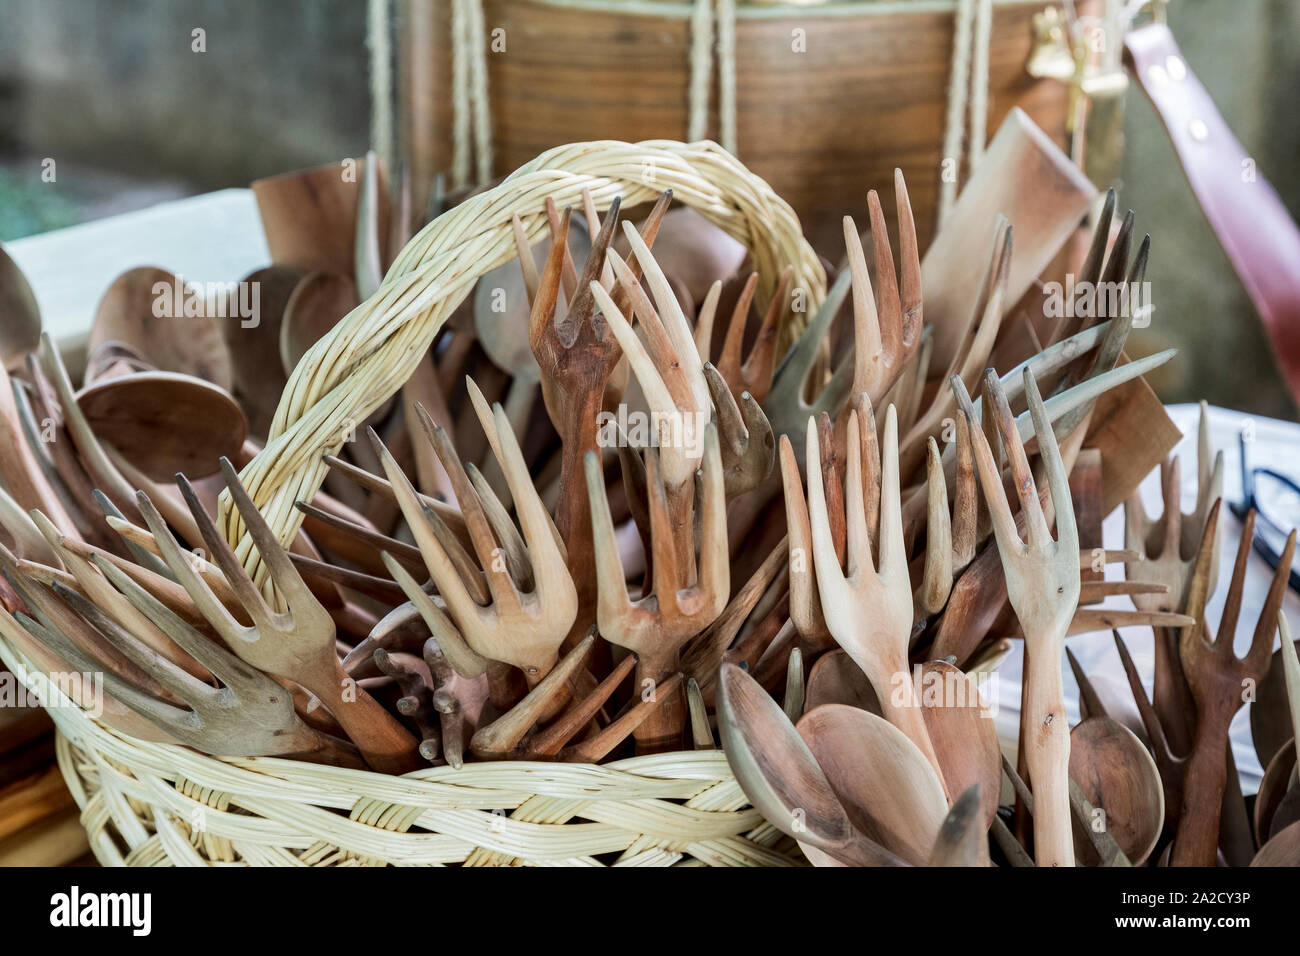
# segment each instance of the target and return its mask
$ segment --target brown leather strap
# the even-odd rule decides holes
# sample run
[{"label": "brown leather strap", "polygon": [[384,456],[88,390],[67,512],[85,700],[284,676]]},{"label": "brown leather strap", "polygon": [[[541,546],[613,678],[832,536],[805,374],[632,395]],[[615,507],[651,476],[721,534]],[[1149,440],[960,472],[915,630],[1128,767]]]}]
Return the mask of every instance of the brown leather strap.
[{"label": "brown leather strap", "polygon": [[1151,24],[1129,32],[1125,42],[1127,62],[1163,120],[1192,189],[1262,321],[1279,366],[1296,400],[1300,404],[1300,233],[1271,185],[1254,169],[1253,163],[1231,132],[1206,91],[1187,66],[1167,26]]}]

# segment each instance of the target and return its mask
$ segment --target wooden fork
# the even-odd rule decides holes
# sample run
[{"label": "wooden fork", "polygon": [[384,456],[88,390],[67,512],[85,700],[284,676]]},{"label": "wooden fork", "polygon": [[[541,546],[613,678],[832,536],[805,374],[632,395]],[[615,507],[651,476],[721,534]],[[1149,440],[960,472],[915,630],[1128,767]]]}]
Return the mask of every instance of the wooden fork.
[{"label": "wooden fork", "polygon": [[1056,518],[1057,540],[1053,540],[1024,449],[996,374],[986,375],[985,392],[998,409],[998,427],[1026,524],[1029,541],[1021,541],[1002,482],[1001,473],[983,430],[968,418],[983,495],[987,502],[1004,571],[1009,600],[1021,624],[1025,642],[1027,688],[1022,717],[1022,738],[1035,802],[1034,823],[1035,857],[1039,866],[1074,866],[1069,780],[1069,730],[1063,693],[1062,662],[1065,635],[1076,609],[1081,586],[1078,539],[1068,481],[1052,427],[1032,372],[1025,370],[1024,387]]},{"label": "wooden fork", "polygon": [[849,270],[844,270],[835,280],[822,303],[792,348],[778,366],[771,389],[762,407],[776,436],[789,436],[798,459],[804,450],[801,438],[805,431],[807,420],[823,413],[837,416],[849,397],[854,367],[852,354],[843,358],[828,382],[815,390],[816,397],[810,402],[805,398],[809,375],[816,363],[831,325],[847,298],[851,288],[852,276]]},{"label": "wooden fork", "polygon": [[558,652],[578,613],[578,598],[556,530],[535,489],[521,451],[502,407],[497,403],[489,414],[476,407],[479,419],[503,471],[519,517],[532,582],[526,582],[517,568],[512,575],[507,549],[500,545],[479,493],[486,485],[473,486],[445,432],[425,416],[421,416],[428,437],[452,480],[486,583],[490,604],[480,605],[434,528],[427,508],[420,502],[411,483],[373,431],[369,433],[432,579],[461,635],[476,654],[520,668],[530,686],[536,686],[556,664]]},{"label": "wooden fork", "polygon": [[[530,343],[540,368],[543,400],[561,441],[560,497],[554,522],[567,548],[567,563],[579,596],[580,615],[573,625],[569,639],[577,641],[592,621],[588,609],[593,606],[596,588],[589,509],[584,488],[584,455],[598,446],[598,417],[604,405],[607,386],[621,358],[621,349],[587,289],[603,271],[601,259],[615,257],[607,251],[618,220],[618,200],[610,206],[564,316],[556,316],[556,304],[565,264],[568,215],[567,210],[541,276],[530,316]],[[651,247],[672,197],[670,192],[662,195],[641,227],[645,246]],[[616,302],[626,307],[626,292],[617,284],[611,293]],[[635,276],[641,269],[635,260],[629,266]]]},{"label": "wooden fork", "polygon": [[[1181,479],[1179,458],[1173,456],[1161,465],[1161,481],[1164,506],[1162,515],[1154,521],[1149,520],[1137,493],[1125,503],[1125,546],[1146,556],[1141,568],[1144,580],[1167,585],[1165,594],[1134,595],[1132,599],[1137,609],[1153,612],[1183,611],[1202,535],[1207,525],[1210,510],[1221,497],[1223,462],[1221,450],[1211,463],[1206,409],[1202,410],[1198,447],[1198,482],[1197,505],[1191,514],[1183,514],[1180,503]],[[1164,628],[1155,630],[1153,702],[1174,751],[1185,757],[1192,749],[1194,707],[1179,655],[1179,634]],[[1210,596],[1217,585],[1219,542],[1211,542],[1213,560],[1208,567]]]},{"label": "wooden fork", "polygon": [[858,230],[851,217],[844,217],[843,226],[849,269],[852,277],[854,326],[854,363],[853,394],[866,393],[873,403],[880,403],[917,351],[922,325],[921,269],[914,222],[902,170],[895,169],[896,204],[900,242],[901,285],[895,268],[887,226],[876,190],[869,191],[868,196],[876,280],[879,287],[874,294]]},{"label": "wooden fork", "polygon": [[295,681],[318,697],[357,746],[368,764],[379,772],[400,774],[419,768],[418,740],[343,671],[336,649],[336,628],[327,610],[313,595],[243,487],[230,461],[222,459],[221,468],[225,483],[275,587],[288,606],[284,612],[273,611],[203,507],[191,484],[179,475],[179,485],[207,547],[252,623],[247,627],[236,620],[192,566],[190,556],[182,551],[146,493],[137,493],[137,504],[162,552],[163,559],[228,646],[243,661],[259,670]]},{"label": "wooden fork", "polygon": [[356,769],[365,766],[352,748],[307,726],[295,712],[292,695],[272,678],[200,634],[109,563],[96,558],[96,566],[131,603],[223,683],[219,689],[202,682],[139,642],[132,634],[76,592],[56,582],[52,591],[71,609],[185,706],[166,703],[109,671],[62,634],[20,613],[16,618],[29,633],[75,667],[90,672],[102,672],[106,691],[179,741],[214,756],[294,756]]},{"label": "wooden fork", "polygon": [[[766,398],[771,388],[776,355],[775,349],[779,331],[779,320],[784,310],[793,271],[792,267],[787,267],[781,274],[777,289],[763,318],[748,355],[742,362],[741,353],[744,335],[748,325],[750,304],[758,282],[758,273],[751,272],[734,307],[717,364],[718,370],[736,401],[747,393],[760,403]],[[707,362],[708,344],[706,339],[701,346],[701,324],[698,319],[695,337],[702,358]],[[710,310],[703,316],[708,322],[712,314]]]},{"label": "wooden fork", "polygon": [[1191,754],[1187,764],[1180,821],[1171,856],[1172,866],[1214,866],[1219,842],[1221,810],[1227,777],[1226,751],[1232,718],[1244,702],[1247,690],[1263,681],[1271,662],[1272,643],[1295,549],[1296,531],[1292,529],[1279,560],[1246,657],[1237,658],[1233,644],[1241,609],[1246,572],[1254,534],[1255,513],[1249,512],[1245,520],[1225,606],[1216,634],[1213,638],[1203,617],[1214,572],[1212,565],[1220,502],[1216,502],[1211,508],[1188,588],[1187,611],[1199,624],[1183,632],[1179,647],[1183,670],[1195,702],[1196,727]]},{"label": "wooden fork", "polygon": [[902,532],[900,493],[898,482],[898,443],[896,411],[891,405],[886,414],[880,478],[877,558],[874,562],[867,518],[868,493],[863,478],[860,426],[856,410],[850,411],[848,423],[848,462],[844,486],[848,561],[847,574],[841,568],[832,537],[821,465],[822,450],[815,422],[810,422],[807,432],[808,503],[817,586],[826,626],[836,641],[849,654],[871,681],[887,719],[906,734],[934,768],[940,781],[944,780],[926,726],[908,662],[908,649],[913,623],[913,599]]},{"label": "wooden fork", "polygon": [[[731,588],[723,480],[717,430],[711,423],[705,430],[703,459],[699,557],[694,581],[680,559],[683,542],[694,559],[693,520],[675,524],[670,517],[668,499],[657,449],[648,449],[645,457],[652,558],[650,576],[639,600],[629,599],[599,459],[595,452],[588,452],[586,467],[598,580],[597,622],[604,637],[638,655],[637,681],[643,692],[653,690],[678,671],[680,651],[688,641],[706,628],[723,612]],[[636,729],[638,752],[659,752],[678,748],[685,725],[686,712],[678,689]]]}]

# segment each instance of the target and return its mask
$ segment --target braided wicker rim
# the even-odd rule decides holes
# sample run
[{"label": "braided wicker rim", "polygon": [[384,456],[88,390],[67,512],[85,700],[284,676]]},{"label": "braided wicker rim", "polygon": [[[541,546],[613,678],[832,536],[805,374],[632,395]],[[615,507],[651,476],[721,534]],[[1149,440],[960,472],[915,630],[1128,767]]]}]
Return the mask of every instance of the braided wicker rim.
[{"label": "braided wicker rim", "polygon": [[105,865],[200,865],[212,862],[243,862],[258,865],[413,865],[470,864],[599,865],[595,855],[621,853],[617,865],[671,865],[684,859],[711,865],[789,865],[802,862],[795,849],[778,850],[788,842],[750,807],[720,750],[660,754],[601,765],[529,762],[488,762],[427,769],[400,777],[273,758],[216,758],[176,745],[143,742],[111,731],[70,701],[15,649],[0,640],[0,658],[20,680],[36,689],[59,730],[57,756],[98,860]]},{"label": "braided wicker rim", "polygon": [[[792,209],[763,181],[715,143],[656,140],[634,144],[608,141],[569,144],[547,151],[491,189],[474,196],[427,225],[400,253],[378,290],[306,353],[290,376],[275,415],[266,446],[245,468],[240,477],[278,538],[287,545],[303,521],[293,502],[312,499],[327,470],[322,456],[337,451],[362,421],[406,383],[440,328],[482,275],[515,257],[511,216],[518,215],[531,242],[539,241],[548,230],[543,201],[550,195],[560,207],[580,205],[582,189],[589,189],[598,210],[605,211],[617,195],[627,207],[654,199],[667,188],[749,249],[760,276],[756,301],[761,310],[770,302],[781,268],[793,267],[792,288],[803,290],[808,310],[815,309],[825,297],[825,274]],[[221,493],[218,524],[255,580],[262,582],[266,574],[227,492]],[[789,344],[808,313],[787,313],[779,348]]]}]

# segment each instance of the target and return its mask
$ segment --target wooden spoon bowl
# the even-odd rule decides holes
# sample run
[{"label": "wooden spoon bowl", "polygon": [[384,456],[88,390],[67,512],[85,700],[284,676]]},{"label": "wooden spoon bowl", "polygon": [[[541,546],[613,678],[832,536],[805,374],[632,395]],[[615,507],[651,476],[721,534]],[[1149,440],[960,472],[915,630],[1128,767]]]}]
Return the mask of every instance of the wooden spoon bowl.
[{"label": "wooden spoon bowl", "polygon": [[925,865],[949,809],[943,786],[928,760],[904,733],[887,720],[852,706],[829,704],[806,713],[796,726],[856,828],[912,864]]},{"label": "wooden spoon bowl", "polygon": [[1164,795],[1158,770],[1149,752],[1132,731],[1108,717],[1095,716],[1082,721],[1071,730],[1069,774],[1079,786],[1091,805],[1104,811],[1106,829],[1135,866],[1144,862],[1154,848],[1164,825]]},{"label": "wooden spoon bowl", "polygon": [[824,704],[842,704],[856,707],[882,717],[881,708],[874,689],[865,674],[843,649],[837,649],[822,655],[812,667],[807,684],[805,700],[806,709],[811,710]]},{"label": "wooden spoon bowl", "polygon": [[157,371],[138,373],[94,384],[77,393],[77,403],[96,435],[116,448],[125,458],[154,480],[169,480],[179,471],[198,479],[217,472],[221,456],[237,460],[247,432],[247,419],[229,392],[213,384],[190,375]]},{"label": "wooden spoon bowl", "polygon": [[979,805],[986,831],[991,824],[998,808],[1002,772],[1000,745],[994,721],[983,701],[975,682],[959,669],[943,661],[930,661],[923,666],[920,696],[927,728],[949,792],[960,795],[976,784],[980,787]]},{"label": "wooden spoon bowl", "polygon": [[294,289],[285,306],[281,327],[279,343],[280,355],[286,375],[290,373],[308,350],[360,303],[355,282],[346,275],[331,272],[315,271],[304,276]]},{"label": "wooden spoon bowl", "polygon": [[222,323],[238,319],[220,319],[206,314],[206,306],[201,306],[204,315],[187,315],[187,307],[203,301],[198,291],[181,282],[180,277],[164,269],[146,266],[129,269],[114,280],[99,301],[89,336],[88,350],[91,354],[107,343],[122,343],[153,368],[195,376],[228,390],[232,383],[231,363],[222,332]]}]

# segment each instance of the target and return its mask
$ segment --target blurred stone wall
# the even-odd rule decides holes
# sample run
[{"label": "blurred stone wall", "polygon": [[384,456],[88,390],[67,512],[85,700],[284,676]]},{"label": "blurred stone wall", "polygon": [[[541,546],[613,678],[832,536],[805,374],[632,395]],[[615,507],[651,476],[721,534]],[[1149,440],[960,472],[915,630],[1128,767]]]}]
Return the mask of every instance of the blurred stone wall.
[{"label": "blurred stone wall", "polygon": [[[363,153],[368,139],[369,99],[364,0],[0,0],[0,148],[119,170],[143,177],[183,178],[200,189],[244,184],[259,176]],[[192,50],[194,29],[205,30],[206,53]]]}]

